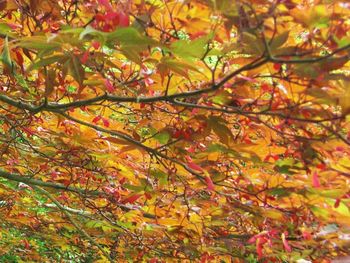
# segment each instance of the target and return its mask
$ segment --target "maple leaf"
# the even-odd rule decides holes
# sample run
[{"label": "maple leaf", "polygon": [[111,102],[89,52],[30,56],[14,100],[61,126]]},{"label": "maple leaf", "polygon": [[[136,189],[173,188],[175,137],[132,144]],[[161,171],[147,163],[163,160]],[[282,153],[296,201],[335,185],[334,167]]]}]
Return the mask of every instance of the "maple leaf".
[{"label": "maple leaf", "polygon": [[350,42],[348,21],[350,10],[347,1],[309,1],[289,0],[272,2],[265,0],[243,1],[216,0],[172,1],[109,1],[105,0],[63,1],[44,0],[18,1],[0,1],[0,57],[1,61],[0,92],[0,197],[1,229],[0,262],[54,262],[58,261],[95,262],[164,262],[173,261],[216,262],[277,262],[283,260],[328,262],[342,254],[349,245],[348,235],[350,224],[349,186],[350,166],[350,95],[349,60]]}]

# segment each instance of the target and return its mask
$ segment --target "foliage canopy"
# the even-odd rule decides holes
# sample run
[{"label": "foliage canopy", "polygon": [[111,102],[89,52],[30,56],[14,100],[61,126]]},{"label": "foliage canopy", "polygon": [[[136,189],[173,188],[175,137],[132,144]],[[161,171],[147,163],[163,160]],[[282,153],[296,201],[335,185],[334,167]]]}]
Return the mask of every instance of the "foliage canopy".
[{"label": "foliage canopy", "polygon": [[299,259],[323,261],[349,252],[350,210],[350,128],[348,115],[350,111],[350,30],[348,1],[332,0],[193,0],[132,0],[119,1],[97,0],[1,0],[0,7],[1,84],[0,89],[0,213],[1,217],[0,262],[190,262],[293,262]]}]

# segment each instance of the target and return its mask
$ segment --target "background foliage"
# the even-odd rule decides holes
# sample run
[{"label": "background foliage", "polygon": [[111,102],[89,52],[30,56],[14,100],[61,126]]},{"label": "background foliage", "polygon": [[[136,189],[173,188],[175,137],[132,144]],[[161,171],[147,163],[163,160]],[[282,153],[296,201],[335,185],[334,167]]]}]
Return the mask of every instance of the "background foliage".
[{"label": "background foliage", "polygon": [[349,56],[350,43],[349,2],[337,0],[302,1],[298,0],[196,0],[192,1],[130,0],[119,1],[97,0],[1,0],[0,5],[1,67],[0,84],[0,208],[1,221],[0,262],[198,262],[292,262],[301,259],[323,262],[349,251],[350,194],[349,129],[350,97]]}]

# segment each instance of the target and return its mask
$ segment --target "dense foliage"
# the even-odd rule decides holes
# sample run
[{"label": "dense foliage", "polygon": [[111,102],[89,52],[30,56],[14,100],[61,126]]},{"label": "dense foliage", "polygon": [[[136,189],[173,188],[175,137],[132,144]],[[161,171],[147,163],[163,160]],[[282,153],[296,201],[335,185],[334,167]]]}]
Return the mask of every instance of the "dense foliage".
[{"label": "dense foliage", "polygon": [[345,0],[129,0],[119,1],[97,0],[1,0],[0,5],[0,43],[1,47],[0,104],[0,238],[0,262],[7,262],[249,262],[294,262],[299,259],[323,262],[349,252],[350,212],[350,123],[350,77],[349,73],[350,39],[350,4]]}]

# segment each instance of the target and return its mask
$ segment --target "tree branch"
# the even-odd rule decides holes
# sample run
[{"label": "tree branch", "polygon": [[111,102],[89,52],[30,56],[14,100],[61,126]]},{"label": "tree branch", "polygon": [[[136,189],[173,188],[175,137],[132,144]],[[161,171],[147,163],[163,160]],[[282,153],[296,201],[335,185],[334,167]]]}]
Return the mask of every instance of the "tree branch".
[{"label": "tree branch", "polygon": [[75,220],[70,214],[65,207],[60,204],[50,193],[43,189],[37,186],[33,186],[34,189],[48,197],[66,216],[70,222],[74,225],[78,232],[87,239],[89,240],[92,245],[96,246],[109,261],[109,262],[113,262],[112,258],[109,255],[90,235],[82,228],[81,228]]},{"label": "tree branch", "polygon": [[[106,193],[99,191],[95,190],[91,191],[87,191],[84,189],[67,186],[60,184],[48,182],[47,182],[27,177],[29,176],[23,176],[19,174],[10,173],[0,169],[0,177],[13,181],[20,182],[26,184],[27,184],[32,187],[38,186],[43,187],[47,187],[58,190],[68,191],[80,194],[87,195],[98,195],[102,196],[106,195]],[[127,205],[117,203],[116,205],[125,211],[135,210],[139,210],[139,209],[127,206]],[[145,212],[141,211],[144,217],[154,219],[155,215]]]},{"label": "tree branch", "polygon": [[10,173],[0,169],[0,177],[10,180],[27,184],[31,186],[36,186],[47,187],[59,190],[63,190],[77,193],[86,195],[104,195],[104,193],[103,192],[95,191],[87,191],[83,189],[66,186],[62,184],[47,182],[31,178],[27,176],[23,176],[19,174]]}]

